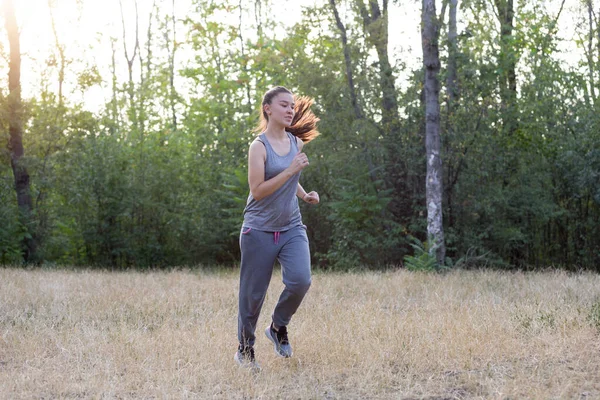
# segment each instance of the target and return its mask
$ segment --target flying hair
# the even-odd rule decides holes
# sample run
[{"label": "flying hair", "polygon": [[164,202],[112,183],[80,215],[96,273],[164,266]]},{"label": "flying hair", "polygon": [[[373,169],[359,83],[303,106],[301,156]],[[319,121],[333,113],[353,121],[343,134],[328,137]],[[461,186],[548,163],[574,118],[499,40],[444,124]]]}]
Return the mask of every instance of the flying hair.
[{"label": "flying hair", "polygon": [[306,143],[314,139],[320,134],[317,129],[317,123],[321,120],[309,109],[315,100],[306,96],[296,96],[289,90],[282,86],[276,86],[266,92],[261,103],[259,125],[253,130],[256,132],[262,132],[267,128],[268,120],[268,115],[264,109],[264,106],[271,103],[274,97],[281,93],[287,93],[294,96],[294,105],[295,114],[290,126],[285,129]]}]

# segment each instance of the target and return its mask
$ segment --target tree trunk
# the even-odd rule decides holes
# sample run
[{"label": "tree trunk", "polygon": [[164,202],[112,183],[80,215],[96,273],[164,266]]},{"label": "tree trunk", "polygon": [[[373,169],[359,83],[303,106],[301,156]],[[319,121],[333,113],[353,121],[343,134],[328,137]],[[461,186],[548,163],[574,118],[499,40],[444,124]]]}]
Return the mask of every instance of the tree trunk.
[{"label": "tree trunk", "polygon": [[[597,51],[598,56],[600,59],[600,29],[599,22],[597,16],[598,13],[600,13],[600,8],[597,13],[594,14],[594,18],[596,29],[595,29],[597,37],[596,39]],[[561,6],[561,12],[562,10],[562,6],[564,6],[564,4],[565,0],[563,0],[563,2]]]},{"label": "tree trunk", "polygon": [[24,162],[24,150],[22,141],[23,127],[23,110],[21,97],[20,74],[21,63],[20,40],[14,7],[12,0],[4,0],[4,7],[5,27],[7,31],[10,49],[9,76],[8,114],[9,122],[9,138],[8,149],[10,153],[11,165],[13,171],[19,212],[19,219],[27,233],[23,239],[24,257],[24,262],[30,262],[35,259],[36,247],[36,240],[32,230],[33,205],[30,190],[30,178]]},{"label": "tree trunk", "polygon": [[513,0],[495,0],[495,3],[501,28],[499,66],[501,68],[500,81],[500,94],[501,98],[504,122],[503,126],[505,134],[512,135],[517,129],[516,101],[517,95],[516,72],[516,50],[512,42],[514,11]]},{"label": "tree trunk", "polygon": [[593,7],[592,0],[586,0],[586,5],[588,9],[588,22],[589,26],[588,41],[588,52],[587,50],[588,68],[589,82],[591,97],[594,104],[595,104],[596,98],[594,72],[595,71],[593,49],[594,32],[593,15]]},{"label": "tree trunk", "polygon": [[445,258],[445,249],[443,225],[442,200],[443,187],[440,131],[439,76],[440,65],[438,43],[439,32],[436,15],[435,0],[423,0],[422,7],[422,44],[425,73],[425,103],[426,125],[426,144],[427,166],[426,186],[427,220],[428,239],[431,247],[435,254],[438,264],[443,265]]},{"label": "tree trunk", "polygon": [[111,134],[115,134],[116,132],[120,131],[121,120],[118,102],[118,87],[117,82],[116,59],[116,50],[115,45],[117,40],[111,37],[111,48],[112,52],[111,61],[111,73],[112,91],[112,95],[110,109],[112,116],[112,123],[110,124],[110,128]]},{"label": "tree trunk", "polygon": [[[145,60],[141,46],[138,45],[138,49],[139,75],[140,79],[136,103],[137,109],[136,115],[139,132],[140,142],[144,142],[146,123],[147,119],[146,110],[146,99],[147,79],[144,70],[146,65],[151,65],[151,59]],[[136,1],[136,42],[139,42],[138,35],[139,27],[139,14]],[[149,19],[149,30],[151,27],[151,22],[154,8],[151,8]],[[150,41],[147,45],[151,45],[151,36],[147,39]],[[148,80],[149,82],[149,75]]]},{"label": "tree trunk", "polygon": [[136,130],[139,131],[137,109],[135,101],[135,96],[133,76],[133,67],[139,48],[139,25],[138,21],[139,17],[137,4],[137,0],[135,1],[136,17],[135,41],[133,53],[130,59],[127,47],[126,28],[123,11],[122,0],[119,0],[120,9],[121,13],[123,37],[124,55],[127,62],[128,70],[128,91],[130,103],[131,120]]},{"label": "tree trunk", "polygon": [[448,54],[447,77],[446,81],[448,98],[448,107],[449,115],[453,110],[454,104],[459,95],[457,81],[457,52],[458,48],[457,41],[457,14],[458,0],[450,0],[448,33]]},{"label": "tree trunk", "polygon": [[262,23],[262,0],[255,0],[255,19],[257,26],[257,35],[259,40],[262,39],[263,34]]},{"label": "tree trunk", "polygon": [[377,0],[369,0],[369,12],[363,1],[361,0],[357,3],[366,28],[368,41],[375,47],[379,61],[380,83],[382,94],[382,101],[381,105],[382,117],[382,124],[385,130],[390,133],[395,138],[399,132],[399,114],[393,70],[388,57],[388,25],[387,0],[383,0],[383,6],[381,9]]},{"label": "tree trunk", "polygon": [[[354,83],[352,65],[350,51],[348,44],[346,28],[341,19],[334,0],[330,0],[330,4],[336,20],[336,24],[340,32],[344,55],[345,62],[346,76],[349,88],[351,101],[353,108],[356,120],[364,120],[364,114],[358,103],[358,100]],[[371,154],[365,140],[361,144],[366,160],[370,178],[372,182],[378,181],[375,172],[376,168],[372,160]]]},{"label": "tree trunk", "polygon": [[349,88],[351,101],[356,119],[362,119],[363,115],[362,110],[359,105],[354,84],[351,58],[350,51],[347,41],[347,35],[345,26],[341,20],[334,0],[329,0],[331,6],[333,11],[337,26],[340,31],[345,62],[346,76]]},{"label": "tree trunk", "polygon": [[172,13],[171,17],[173,36],[173,46],[172,50],[169,55],[169,74],[170,96],[170,102],[172,121],[172,127],[173,131],[177,131],[178,120],[177,122],[176,103],[176,99],[177,95],[174,82],[175,76],[175,55],[177,46],[176,33],[175,5],[175,0],[172,0]]},{"label": "tree trunk", "polygon": [[153,55],[152,50],[153,38],[152,34],[154,30],[152,23],[155,17],[154,12],[157,11],[158,12],[156,4],[156,0],[154,0],[152,6],[150,14],[148,20],[147,39],[146,44],[146,52],[147,62],[145,63],[146,73],[146,79],[150,80],[152,72],[152,63]]},{"label": "tree trunk", "polygon": [[51,25],[55,41],[56,48],[58,52],[59,56],[59,66],[58,89],[58,93],[59,107],[62,108],[63,104],[63,88],[65,77],[66,62],[65,49],[64,45],[61,45],[59,39],[54,16],[53,13],[53,5],[51,0],[48,0],[48,5],[50,13],[51,21]]},{"label": "tree trunk", "polygon": [[250,75],[248,65],[248,59],[245,50],[245,41],[243,35],[243,0],[239,0],[238,6],[239,14],[238,35],[240,42],[240,46],[242,58],[241,67],[244,77],[246,80],[243,84],[245,88],[248,115],[252,115],[253,109],[253,104],[251,90],[251,81],[249,78]]},{"label": "tree trunk", "polygon": [[[448,215],[447,221],[450,228],[454,225],[453,191],[454,185],[458,178],[464,159],[464,153],[459,156],[458,165],[456,169],[456,174],[453,174],[453,168],[452,161],[453,150],[451,140],[454,136],[454,112],[457,100],[459,95],[457,79],[457,55],[458,51],[457,34],[457,16],[458,0],[449,0],[449,10],[448,33],[447,41],[448,51],[446,86],[447,93],[446,104],[447,108],[446,117],[446,128],[445,132],[449,140],[445,140],[445,149],[448,162],[446,167],[448,174],[448,182],[445,186]],[[445,10],[446,2],[444,4],[440,19],[443,20]]]}]

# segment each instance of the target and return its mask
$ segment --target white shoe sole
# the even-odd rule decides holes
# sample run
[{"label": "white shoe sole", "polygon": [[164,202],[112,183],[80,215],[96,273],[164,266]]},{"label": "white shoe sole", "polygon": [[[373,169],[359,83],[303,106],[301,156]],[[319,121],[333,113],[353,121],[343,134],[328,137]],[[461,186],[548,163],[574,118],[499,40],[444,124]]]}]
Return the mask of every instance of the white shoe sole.
[{"label": "white shoe sole", "polygon": [[293,353],[293,350],[288,356],[280,354],[278,350],[277,351],[278,345],[277,341],[276,339],[272,337],[271,332],[270,326],[265,329],[265,334],[269,340],[273,343],[274,347],[274,351],[277,356],[281,358],[288,358],[292,357]]},{"label": "white shoe sole", "polygon": [[260,372],[261,368],[257,362],[249,362],[244,360],[240,358],[239,354],[240,353],[236,351],[234,355],[234,359],[237,364],[241,367],[250,369],[256,372]]}]

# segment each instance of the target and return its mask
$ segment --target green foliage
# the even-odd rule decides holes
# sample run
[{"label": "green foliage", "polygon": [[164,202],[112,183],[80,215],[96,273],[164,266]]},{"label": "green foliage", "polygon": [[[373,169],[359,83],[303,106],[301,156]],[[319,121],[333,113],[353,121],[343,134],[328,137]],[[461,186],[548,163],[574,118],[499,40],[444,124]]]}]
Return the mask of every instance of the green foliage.
[{"label": "green foliage", "polygon": [[85,70],[80,72],[77,78],[77,82],[82,91],[84,91],[95,85],[98,85],[102,83],[102,78],[96,66],[92,65],[91,67]]},{"label": "green foliage", "polygon": [[432,245],[431,243],[433,238],[426,242],[422,242],[418,239],[414,237],[410,237],[412,243],[410,245],[414,250],[414,256],[408,255],[404,256],[404,267],[410,271],[431,272],[438,270],[440,268],[435,255],[435,251],[439,246],[439,244]]},{"label": "green foliage", "polygon": [[9,209],[5,207],[0,209],[0,220],[4,222],[0,229],[0,264],[17,264],[22,262],[22,258],[23,252],[21,244],[22,240],[28,235],[30,235],[26,229],[19,222],[15,217],[17,213],[9,214]]},{"label": "green foliage", "polygon": [[330,210],[327,218],[333,223],[333,236],[334,240],[328,252],[323,258],[335,268],[347,269],[375,263],[385,265],[393,263],[393,255],[402,241],[402,227],[387,220],[385,214],[386,207],[390,200],[388,191],[377,191],[375,188],[379,182],[371,182],[362,179],[366,189],[361,189],[359,185],[360,179],[356,182],[344,179],[338,179],[340,200],[328,202],[325,206]]},{"label": "green foliage", "polygon": [[[379,268],[402,263],[412,270],[436,270],[429,245],[410,238],[426,236],[424,129],[425,116],[422,104],[422,68],[409,69],[398,59],[391,74],[407,78],[397,94],[401,117],[393,131],[381,123],[381,73],[373,44],[367,39],[355,1],[348,5],[344,17],[357,106],[352,103],[342,42],[329,4],[305,8],[298,24],[283,30],[280,20],[257,2],[194,0],[193,9],[178,26],[178,42],[174,41],[169,11],[158,6],[152,23],[163,34],[141,39],[142,62],[136,59],[132,82],[102,72],[110,69],[110,60],[99,59],[78,67],[67,63],[66,85],[79,93],[109,82],[115,83],[104,108],[92,114],[67,96],[62,102],[53,91],[58,65],[47,66],[37,94],[26,102],[24,144],[35,205],[35,227],[19,227],[9,149],[0,148],[0,263],[18,263],[22,256],[22,241],[26,234],[39,238],[39,260],[48,263],[109,266],[119,268],[220,263],[235,264],[240,259],[237,238],[248,193],[246,155],[256,122],[261,94],[271,86],[283,84],[297,93],[314,97],[321,136],[304,147],[311,163],[300,178],[304,188],[320,192],[320,206],[300,204],[316,266],[334,269]],[[590,90],[589,71],[597,71],[598,54],[573,69],[564,63],[554,15],[540,0],[518,6],[512,37],[502,39],[493,27],[498,22],[493,2],[467,1],[461,7],[457,65],[460,96],[450,107],[442,89],[442,127],[444,178],[444,219],[448,253],[447,266],[513,268],[556,266],[597,269],[600,264],[600,118],[596,90]],[[508,107],[505,80],[511,60],[517,62],[518,93]],[[0,139],[8,143],[6,99],[0,92]],[[172,64],[172,50],[189,48],[194,57],[188,61]],[[440,39],[442,57],[447,57],[446,39]]]},{"label": "green foliage", "polygon": [[224,217],[220,220],[230,229],[229,235],[236,237],[239,235],[241,209],[242,211],[245,206],[249,191],[246,170],[238,169],[229,174],[223,173],[222,178],[223,178],[222,189],[215,189],[215,196],[223,200],[223,207],[221,211]]}]

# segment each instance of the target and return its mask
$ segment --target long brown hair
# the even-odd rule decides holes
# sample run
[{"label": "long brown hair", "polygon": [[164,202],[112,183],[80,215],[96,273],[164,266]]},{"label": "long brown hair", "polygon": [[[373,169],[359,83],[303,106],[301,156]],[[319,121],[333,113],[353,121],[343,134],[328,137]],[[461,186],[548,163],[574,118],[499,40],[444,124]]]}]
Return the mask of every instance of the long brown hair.
[{"label": "long brown hair", "polygon": [[320,134],[317,129],[317,123],[320,119],[309,109],[315,100],[306,96],[296,96],[289,90],[282,86],[276,86],[266,92],[263,98],[260,110],[260,118],[258,126],[253,130],[256,132],[263,132],[267,127],[268,119],[268,115],[264,109],[264,106],[271,103],[274,97],[281,93],[287,93],[294,96],[294,108],[295,114],[290,126],[285,129],[306,143],[314,139]]}]

